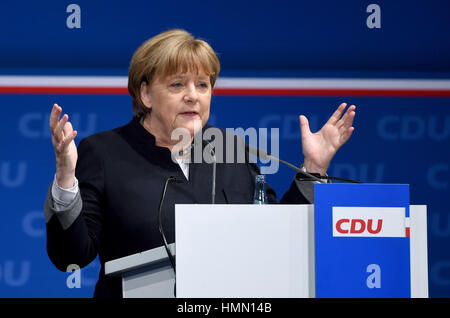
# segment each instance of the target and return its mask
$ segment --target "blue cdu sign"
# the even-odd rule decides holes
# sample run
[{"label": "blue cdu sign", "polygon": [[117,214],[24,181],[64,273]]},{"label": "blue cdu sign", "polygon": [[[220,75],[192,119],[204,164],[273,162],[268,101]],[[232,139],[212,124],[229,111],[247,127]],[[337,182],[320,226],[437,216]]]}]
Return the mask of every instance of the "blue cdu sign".
[{"label": "blue cdu sign", "polygon": [[410,244],[409,209],[409,185],[355,184],[315,184],[315,223],[316,273],[316,297],[411,297]]}]

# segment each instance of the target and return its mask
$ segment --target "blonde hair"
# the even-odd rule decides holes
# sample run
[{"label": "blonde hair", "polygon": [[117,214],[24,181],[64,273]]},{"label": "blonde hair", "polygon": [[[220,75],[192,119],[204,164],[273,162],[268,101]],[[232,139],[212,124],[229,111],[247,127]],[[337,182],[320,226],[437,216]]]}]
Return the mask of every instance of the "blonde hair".
[{"label": "blonde hair", "polygon": [[181,71],[186,72],[190,71],[195,72],[204,71],[209,76],[211,87],[213,88],[220,71],[220,63],[216,54],[209,44],[203,40],[194,38],[191,34],[184,30],[178,29],[174,29],[159,34],[145,41],[134,53],[130,64],[128,76],[128,90],[132,98],[134,115],[139,116],[150,111],[143,103],[140,96],[140,88],[143,81],[149,85],[151,85],[154,78],[160,76],[169,76]]}]

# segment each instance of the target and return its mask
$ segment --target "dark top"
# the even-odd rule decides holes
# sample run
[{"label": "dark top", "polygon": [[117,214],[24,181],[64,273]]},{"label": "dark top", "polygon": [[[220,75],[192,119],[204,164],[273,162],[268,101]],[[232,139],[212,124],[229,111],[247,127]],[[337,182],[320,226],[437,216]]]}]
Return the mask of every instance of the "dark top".
[{"label": "dark top", "polygon": [[[172,175],[182,182],[169,183],[164,203],[163,216],[163,226],[169,243],[174,242],[174,204],[211,204],[212,163],[191,163],[189,169],[189,182],[185,177],[179,165],[172,161],[170,151],[166,148],[156,146],[154,137],[139,122],[139,118],[134,117],[127,125],[108,131],[96,134],[81,140],[78,147],[78,158],[76,171],[82,202],[81,212],[70,226],[65,230],[57,217],[51,217],[47,224],[47,251],[52,263],[64,272],[69,264],[76,264],[81,267],[88,265],[98,254],[101,265],[99,277],[95,290],[94,297],[122,297],[121,277],[106,277],[104,273],[105,262],[161,246],[163,242],[158,227],[158,207],[165,181]],[[253,200],[254,180],[259,171],[256,163],[217,163],[216,194],[216,204],[251,204]],[[294,182],[279,203],[310,203]],[[277,203],[275,192],[268,185],[267,190],[269,203]],[[53,206],[51,196],[47,198],[46,205]]]}]

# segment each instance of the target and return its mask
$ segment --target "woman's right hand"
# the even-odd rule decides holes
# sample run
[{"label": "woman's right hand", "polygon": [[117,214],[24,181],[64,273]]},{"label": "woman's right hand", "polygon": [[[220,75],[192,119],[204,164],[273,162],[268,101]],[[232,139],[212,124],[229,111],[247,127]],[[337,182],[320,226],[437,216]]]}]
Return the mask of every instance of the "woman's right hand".
[{"label": "woman's right hand", "polygon": [[75,169],[78,155],[77,154],[77,149],[74,140],[77,134],[77,130],[73,130],[71,123],[68,120],[68,115],[64,114],[60,121],[59,117],[62,113],[62,108],[54,103],[51,113],[49,122],[52,136],[52,143],[54,148],[56,159],[56,181],[61,188],[66,189],[73,187],[75,180]]}]

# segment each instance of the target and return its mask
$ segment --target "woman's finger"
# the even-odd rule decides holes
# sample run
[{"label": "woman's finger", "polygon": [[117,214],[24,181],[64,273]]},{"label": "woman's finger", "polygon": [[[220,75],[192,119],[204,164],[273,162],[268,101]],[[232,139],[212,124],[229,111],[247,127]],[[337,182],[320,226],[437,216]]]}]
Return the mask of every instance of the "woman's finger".
[{"label": "woman's finger", "polygon": [[64,127],[64,144],[70,144],[71,141],[76,137],[77,133],[77,132],[73,130],[72,124],[69,122],[67,122]]},{"label": "woman's finger", "polygon": [[342,144],[346,143],[349,139],[351,136],[354,130],[354,127],[349,127],[346,131],[343,136],[343,140]]},{"label": "woman's finger", "polygon": [[352,126],[356,113],[357,112],[353,111],[347,114],[346,113],[346,118],[343,118],[337,126],[338,130],[340,131],[341,129],[346,130]]},{"label": "woman's finger", "polygon": [[64,136],[68,136],[72,133],[73,129],[73,128],[71,123],[67,121],[65,125],[63,126],[63,130]]},{"label": "woman's finger", "polygon": [[64,115],[61,119],[56,126],[55,130],[53,131],[53,135],[55,138],[57,142],[61,142],[64,138],[63,129],[65,125],[68,120],[68,116],[69,115],[65,114]]},{"label": "woman's finger", "polygon": [[344,110],[347,105],[346,103],[343,103],[339,105],[339,106],[336,110],[332,115],[328,121],[327,123],[334,125],[339,121]]},{"label": "woman's finger", "polygon": [[308,136],[311,132],[309,126],[309,122],[305,115],[300,115],[299,117],[300,125],[301,137],[304,138]]},{"label": "woman's finger", "polygon": [[340,120],[338,121],[336,125],[338,128],[338,129],[342,127],[343,126],[349,128],[347,127],[351,127],[352,124],[356,113],[355,111],[356,107],[355,105],[351,105],[347,110]]},{"label": "woman's finger", "polygon": [[62,108],[60,107],[55,103],[53,106],[50,116],[49,124],[51,131],[52,135],[58,123],[62,110]]},{"label": "woman's finger", "polygon": [[61,143],[61,147],[60,151],[64,151],[75,138],[77,136],[77,132],[76,130],[72,130],[70,133],[65,136],[63,141]]},{"label": "woman's finger", "polygon": [[352,126],[356,113],[355,111],[356,107],[354,106],[348,113],[348,114],[344,120],[344,127],[346,127],[348,128]]}]

